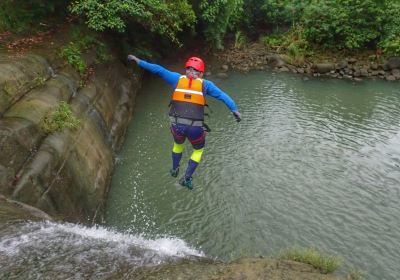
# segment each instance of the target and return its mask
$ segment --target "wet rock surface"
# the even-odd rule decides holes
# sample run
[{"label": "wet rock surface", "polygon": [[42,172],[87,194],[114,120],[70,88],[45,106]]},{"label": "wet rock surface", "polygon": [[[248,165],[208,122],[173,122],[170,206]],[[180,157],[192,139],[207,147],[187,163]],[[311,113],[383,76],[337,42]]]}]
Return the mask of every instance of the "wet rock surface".
[{"label": "wet rock surface", "polygon": [[[96,66],[96,73],[88,79],[83,87],[78,87],[80,76],[71,69],[61,69],[55,73],[51,71],[50,64],[44,57],[30,54],[16,59],[0,54],[0,92],[0,148],[1,152],[0,163],[0,194],[40,209],[51,215],[63,217],[67,220],[84,222],[100,220],[109,185],[110,178],[113,168],[114,154],[122,144],[125,131],[132,115],[135,97],[139,82],[139,74],[129,74],[127,69],[118,61]],[[41,128],[41,124],[46,115],[58,106],[62,101],[69,104],[76,117],[80,119],[80,127],[75,130],[66,130],[46,134]]]},{"label": "wet rock surface", "polygon": [[20,98],[30,90],[42,84],[51,77],[50,67],[47,61],[43,57],[31,54],[25,56],[16,58],[4,56],[0,56],[0,116],[13,104]]},{"label": "wet rock surface", "polygon": [[42,211],[38,209],[25,204],[20,202],[9,199],[2,195],[0,195],[0,234],[2,228],[6,228],[7,224],[24,221],[41,220],[52,220],[52,218],[48,215]]},{"label": "wet rock surface", "polygon": [[318,64],[314,64],[313,67],[314,72],[323,74],[326,73],[327,73],[335,69],[335,64],[331,63],[316,63]]},{"label": "wet rock surface", "polygon": [[396,69],[400,69],[400,57],[390,57],[386,63],[385,66],[390,70]]}]

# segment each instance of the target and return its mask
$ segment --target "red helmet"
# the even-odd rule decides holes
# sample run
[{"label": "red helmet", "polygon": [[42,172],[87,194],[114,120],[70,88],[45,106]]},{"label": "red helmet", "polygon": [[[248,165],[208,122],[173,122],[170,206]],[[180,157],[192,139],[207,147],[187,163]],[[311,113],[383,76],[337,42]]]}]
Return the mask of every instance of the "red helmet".
[{"label": "red helmet", "polygon": [[203,60],[197,57],[190,57],[187,61],[185,67],[185,68],[192,67],[198,71],[203,72],[204,72],[205,66]]}]

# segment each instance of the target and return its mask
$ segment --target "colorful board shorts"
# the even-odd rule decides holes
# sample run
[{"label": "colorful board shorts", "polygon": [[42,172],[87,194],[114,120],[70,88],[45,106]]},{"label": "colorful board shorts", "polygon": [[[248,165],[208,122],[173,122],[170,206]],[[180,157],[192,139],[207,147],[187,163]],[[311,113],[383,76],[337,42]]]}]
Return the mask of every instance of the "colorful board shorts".
[{"label": "colorful board shorts", "polygon": [[174,140],[177,144],[183,144],[186,139],[187,138],[190,142],[192,145],[194,149],[200,149],[204,147],[205,143],[206,132],[204,131],[203,127],[199,126],[193,126],[184,124],[180,124],[172,123],[170,129],[173,136]]}]

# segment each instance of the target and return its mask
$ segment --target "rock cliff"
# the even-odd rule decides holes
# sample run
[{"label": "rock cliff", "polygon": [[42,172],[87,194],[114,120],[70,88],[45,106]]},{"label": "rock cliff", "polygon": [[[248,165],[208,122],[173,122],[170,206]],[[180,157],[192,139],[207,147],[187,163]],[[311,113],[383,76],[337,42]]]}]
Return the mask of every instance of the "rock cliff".
[{"label": "rock cliff", "polygon": [[[132,115],[135,98],[140,79],[138,73],[130,73],[122,63],[116,60],[97,66],[96,71],[83,85],[78,73],[67,67],[54,72],[49,62],[42,56],[28,54],[21,57],[0,56],[0,193],[7,197],[38,208],[53,216],[63,218],[70,221],[91,222],[100,220],[107,193],[114,160],[113,154],[121,146],[126,129]],[[80,120],[79,128],[73,130],[69,129],[47,133],[41,127],[44,118],[60,104],[61,101],[69,104],[74,116]]]}]

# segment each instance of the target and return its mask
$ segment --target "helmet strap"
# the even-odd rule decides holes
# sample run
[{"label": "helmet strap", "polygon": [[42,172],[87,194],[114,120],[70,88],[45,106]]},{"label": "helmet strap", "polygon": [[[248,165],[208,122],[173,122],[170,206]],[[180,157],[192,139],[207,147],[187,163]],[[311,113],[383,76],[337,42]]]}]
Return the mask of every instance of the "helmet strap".
[{"label": "helmet strap", "polygon": [[191,88],[193,79],[193,77],[191,73],[188,78],[189,78],[189,88]]}]

